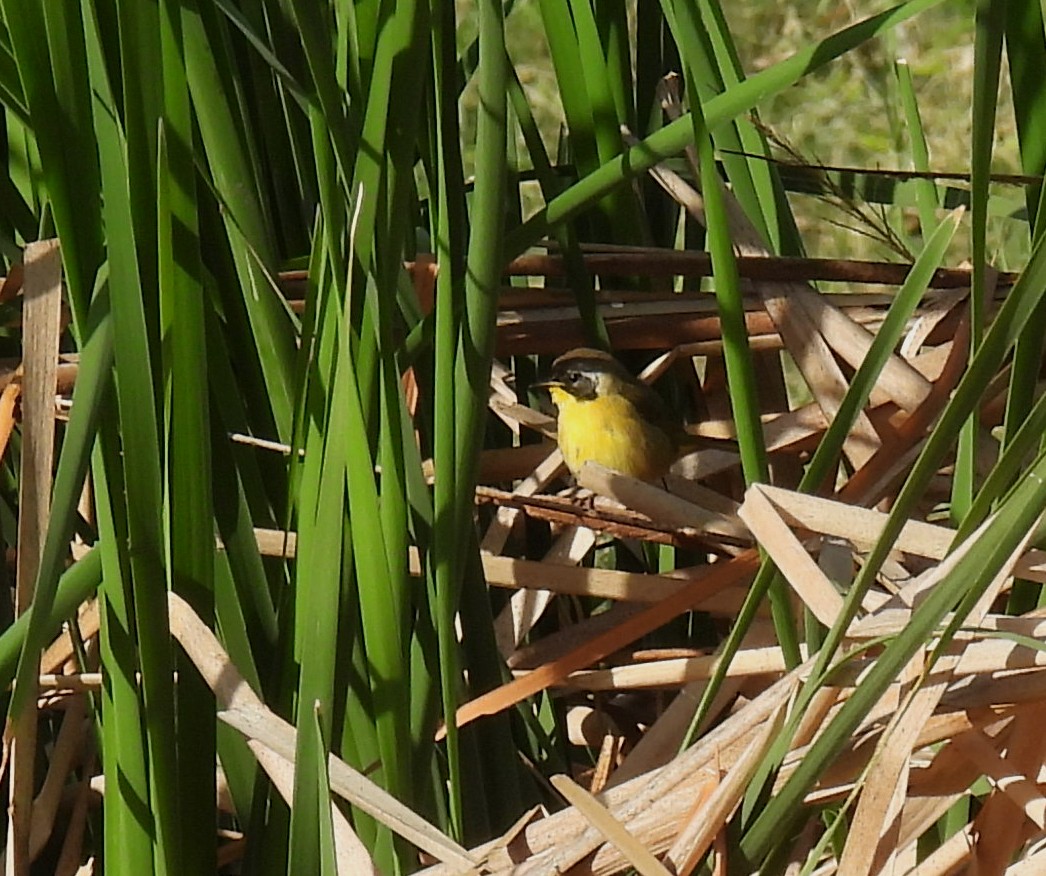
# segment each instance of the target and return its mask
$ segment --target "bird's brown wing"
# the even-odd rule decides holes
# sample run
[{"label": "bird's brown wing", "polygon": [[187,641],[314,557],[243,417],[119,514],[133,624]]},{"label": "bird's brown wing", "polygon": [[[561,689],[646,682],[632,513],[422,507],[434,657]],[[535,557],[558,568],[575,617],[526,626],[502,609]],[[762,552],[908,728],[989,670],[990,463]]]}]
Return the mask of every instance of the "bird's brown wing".
[{"label": "bird's brown wing", "polygon": [[663,399],[657,391],[633,378],[622,386],[623,392],[643,419],[664,431],[678,447],[684,436],[684,430],[680,419],[674,416]]}]

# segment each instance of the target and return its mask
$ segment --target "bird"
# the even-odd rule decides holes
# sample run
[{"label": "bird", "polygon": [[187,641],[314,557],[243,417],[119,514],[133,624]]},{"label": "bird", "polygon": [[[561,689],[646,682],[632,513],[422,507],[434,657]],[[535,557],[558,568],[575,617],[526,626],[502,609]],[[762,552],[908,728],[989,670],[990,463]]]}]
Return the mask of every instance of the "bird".
[{"label": "bird", "polygon": [[570,350],[553,361],[548,379],[532,385],[548,390],[557,411],[557,441],[568,469],[576,478],[586,462],[595,462],[626,475],[649,482],[660,481],[684,449],[688,449],[688,435],[657,392],[637,379],[613,356],[600,350],[582,347]]}]

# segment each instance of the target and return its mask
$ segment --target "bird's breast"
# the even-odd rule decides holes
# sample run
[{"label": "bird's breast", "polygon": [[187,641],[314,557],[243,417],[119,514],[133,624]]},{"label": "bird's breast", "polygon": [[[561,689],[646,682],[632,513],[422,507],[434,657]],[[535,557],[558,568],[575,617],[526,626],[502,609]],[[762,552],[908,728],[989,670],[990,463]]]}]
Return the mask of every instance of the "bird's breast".
[{"label": "bird's breast", "polygon": [[662,429],[645,421],[628,399],[621,396],[603,396],[590,400],[578,400],[560,389],[553,397],[558,409],[558,442],[568,468],[576,475],[586,462],[593,461],[620,472],[644,480],[656,480],[663,476],[674,460],[676,451],[672,440]]}]

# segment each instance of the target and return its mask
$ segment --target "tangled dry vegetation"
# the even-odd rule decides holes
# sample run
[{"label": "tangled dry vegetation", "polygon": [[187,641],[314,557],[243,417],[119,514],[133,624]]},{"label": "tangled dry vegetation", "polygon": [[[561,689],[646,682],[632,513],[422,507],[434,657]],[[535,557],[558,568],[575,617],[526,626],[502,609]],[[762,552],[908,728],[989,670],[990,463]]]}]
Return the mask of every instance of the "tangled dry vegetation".
[{"label": "tangled dry vegetation", "polygon": [[[508,833],[476,849],[464,850],[335,756],[330,759],[330,791],[389,825],[421,850],[427,874],[690,873],[713,851],[718,873],[727,870],[724,831],[787,721],[798,724],[772,782],[780,790],[876,667],[888,640],[903,630],[939,581],[976,549],[984,527],[952,551],[956,531],[924,519],[910,519],[846,633],[838,664],[798,717],[794,712],[817,655],[793,666],[776,642],[768,610],[761,607],[699,727],[691,728],[697,705],[720,664],[716,652],[639,650],[638,640],[693,610],[733,623],[764,555],[777,566],[794,608],[831,629],[844,611],[844,593],[879,537],[896,490],[968,364],[969,271],[938,269],[844,444],[845,463],[819,496],[761,484],[742,492],[722,368],[718,316],[708,294],[673,292],[674,278],[707,276],[711,267],[703,254],[605,249],[587,254],[587,267],[610,290],[616,276],[644,277],[664,291],[600,292],[597,299],[617,350],[662,350],[642,376],[653,381],[670,369],[680,370],[708,413],[693,431],[713,444],[683,460],[661,489],[590,465],[579,479],[596,500],[558,495],[552,488],[563,467],[550,439],[482,453],[478,506],[494,506],[480,540],[488,585],[512,591],[495,623],[498,644],[514,679],[461,707],[458,726],[512,707],[543,691],[567,699],[571,742],[597,755],[595,764],[551,780],[570,806],[558,812],[528,811]],[[892,679],[806,795],[808,805],[845,804],[850,826],[837,844],[822,843],[816,872],[947,874],[975,864],[985,872],[1034,873],[1046,864],[1036,843],[1046,825],[1041,773],[1046,690],[1040,612],[1014,617],[997,609],[1014,580],[1046,582],[1046,554],[1030,547],[1035,527],[1026,532],[981,597],[953,622],[960,629],[941,654],[930,636]],[[778,484],[791,484],[832,420],[908,269],[886,263],[785,259],[750,253],[738,261],[749,292],[746,319],[751,346],[764,367],[762,428]],[[70,770],[92,759],[84,692],[100,685],[100,675],[77,673],[77,647],[97,633],[97,610],[85,604],[76,637],[67,629],[42,660],[40,709],[64,714],[63,729],[28,830],[38,843],[46,841],[61,810],[69,861],[75,860],[92,794],[105,791],[99,781],[81,782],[73,804],[61,797]],[[287,802],[291,802],[297,732],[254,694],[212,633],[181,599],[170,596],[171,630],[216,694],[220,720],[240,731]],[[554,421],[522,403],[504,362],[513,356],[560,351],[583,341],[573,298],[549,285],[504,290],[489,410],[516,434],[553,433]],[[607,537],[696,549],[705,562],[662,574],[585,567],[581,562]],[[594,597],[614,606],[543,637],[537,623],[557,598]],[[331,807],[342,872],[377,872],[340,809]],[[552,523],[554,540],[542,559],[518,558],[513,535],[526,517]],[[969,819],[928,857],[919,855],[920,839],[963,800]],[[516,276],[555,278],[564,268],[555,254],[525,256],[508,268]],[[811,395],[806,403],[790,401],[780,367],[782,351],[793,361]],[[258,531],[262,554],[292,555],[293,533]],[[22,400],[24,422],[49,429],[47,394]],[[835,296],[815,290],[812,282],[879,284],[882,292]],[[949,496],[946,468],[922,499],[923,518]],[[824,837],[808,826],[792,854],[797,868]],[[420,301],[431,300],[432,265],[412,265]],[[657,691],[655,714],[629,711],[630,693]],[[980,405],[982,430],[999,421],[1000,406],[989,396]],[[76,364],[64,363],[47,378],[67,389]],[[27,347],[37,362],[56,363],[53,346]],[[997,273],[991,291],[1001,300],[1015,277]],[[232,834],[222,849],[223,860],[235,860],[240,841]],[[14,380],[4,395],[9,428],[14,398],[21,390]],[[27,311],[26,337],[34,336],[39,317]],[[38,267],[29,259],[26,284],[37,282]],[[692,728],[698,741],[683,747]]]},{"label": "tangled dry vegetation", "polygon": [[[765,611],[732,661],[697,745],[679,753],[696,705],[717,664],[717,655],[630,655],[637,639],[688,610],[733,619],[758,566],[757,546],[770,556],[787,582],[793,602],[831,628],[843,605],[839,586],[849,583],[881,531],[894,492],[962,372],[967,356],[967,276],[955,270],[938,272],[845,448],[849,470],[823,498],[758,484],[740,496],[729,473],[739,459],[723,448],[699,451],[684,463],[688,476],[669,476],[668,492],[590,466],[580,482],[602,497],[589,509],[544,493],[561,463],[550,444],[539,463],[531,446],[488,454],[487,480],[520,479],[511,493],[481,488],[478,499],[501,507],[482,538],[489,584],[516,590],[496,623],[504,655],[517,668],[515,681],[461,709],[459,723],[496,711],[544,689],[594,693],[596,701],[639,689],[664,691],[669,705],[636,737],[621,731],[622,723],[577,706],[577,740],[600,752],[597,766],[584,777],[596,799],[564,776],[556,786],[573,805],[551,816],[534,813],[497,841],[472,852],[482,873],[691,872],[720,836],[807,679],[813,660],[789,670]],[[1034,732],[1045,693],[1038,613],[1015,618],[993,611],[1014,578],[1042,582],[1043,552],[1028,548],[1031,532],[962,623],[963,632],[939,658],[929,640],[890,685],[807,798],[809,804],[857,800],[845,845],[836,856],[827,850],[818,872],[880,872],[889,864],[920,874],[956,872],[975,861],[996,873],[1042,832],[1041,743]],[[857,368],[890,299],[889,293],[830,299],[803,285],[802,276],[896,281],[895,267],[865,263],[752,260],[740,262],[755,291],[747,317],[753,346],[768,358],[785,348],[801,369],[814,400],[790,410],[782,394],[763,416],[767,447],[779,471],[788,472],[816,445],[847,383],[841,362]],[[812,700],[775,779],[779,788],[875,664],[882,641],[905,628],[913,608],[977,541],[976,535],[949,555],[955,532],[945,526],[912,519],[845,637],[857,655]],[[675,361],[689,368],[693,356],[717,356],[716,319],[700,296],[664,295],[661,306],[604,293],[608,324],[618,349],[674,344],[646,373],[654,377]],[[671,544],[702,544],[713,563],[662,575],[578,567],[601,533]],[[565,309],[560,314],[547,293],[520,294],[502,318],[502,351],[566,347],[578,341]],[[615,600],[616,607],[550,640],[522,643],[553,597],[567,595]],[[964,827],[917,865],[918,841],[982,776],[993,786]],[[502,553],[521,514],[557,521],[562,529],[543,562],[514,559]],[[552,425],[512,401],[511,387],[495,376],[491,411],[520,430]],[[644,263],[649,274],[686,270],[678,255],[593,256],[593,270]],[[724,411],[727,401],[711,364],[701,387],[709,411]],[[711,417],[696,429],[702,435],[721,439],[732,434],[730,419]],[[927,511],[948,497],[944,472],[923,503]],[[1033,872],[1045,859],[1031,852],[1011,872]],[[811,832],[797,850],[797,867],[818,837]],[[998,415],[989,398],[981,410],[985,429]],[[1000,296],[1012,278],[997,277]],[[426,873],[459,872],[447,864]]]},{"label": "tangled dry vegetation", "polygon": [[[602,714],[591,706],[574,706],[568,720],[575,742],[600,752],[595,769],[559,778],[554,783],[571,805],[558,813],[527,812],[510,833],[475,850],[460,849],[342,762],[331,758],[331,791],[385,820],[438,863],[425,873],[690,872],[716,843],[795,701],[812,661],[790,669],[774,638],[764,611],[730,665],[697,744],[679,753],[697,703],[718,662],[716,654],[633,654],[636,640],[685,612],[696,610],[730,620],[741,605],[764,550],[786,579],[793,602],[830,628],[842,608],[839,584],[849,582],[879,534],[894,490],[964,368],[969,275],[963,270],[939,270],[845,449],[850,473],[820,498],[762,484],[738,494],[737,455],[727,445],[697,451],[661,489],[591,467],[580,480],[601,497],[589,504],[547,492],[562,468],[551,441],[485,452],[476,502],[497,506],[481,541],[488,584],[513,591],[496,622],[499,643],[515,680],[461,708],[459,724],[505,709],[545,689],[598,703],[635,690],[660,690],[663,707],[650,723]],[[953,645],[931,665],[932,641],[913,658],[872,709],[808,797],[811,803],[857,799],[847,840],[837,856],[826,850],[819,871],[877,872],[892,861],[904,872],[944,874],[975,861],[996,873],[1046,827],[1041,790],[1042,737],[1037,734],[1046,688],[1042,653],[1030,642],[1044,635],[1037,611],[1015,618],[992,610],[1013,579],[1046,581],[1046,556],[1027,545],[1031,532],[965,619]],[[814,399],[791,409],[783,392],[766,395],[765,440],[776,469],[788,473],[816,444],[847,383],[844,367],[857,368],[898,282],[897,266],[852,262],[788,261],[752,257],[740,261],[754,291],[747,316],[752,346],[770,360],[786,349],[802,371]],[[977,535],[948,555],[955,533],[945,526],[912,519],[845,638],[854,656],[810,704],[775,779],[780,786],[874,666],[883,640],[905,627],[914,606],[976,541]],[[670,347],[645,373],[648,378],[707,359],[700,390],[710,415],[695,430],[706,438],[730,439],[732,427],[717,366],[717,317],[706,295],[603,294],[599,299],[618,349]],[[222,720],[246,734],[261,764],[289,798],[296,733],[252,694],[215,639],[181,600],[171,597],[171,630],[216,691]],[[507,290],[498,332],[501,355],[562,349],[580,340],[563,292]],[[65,711],[67,757],[51,756],[52,771],[84,759],[83,690],[99,678],[61,675],[74,659],[73,640],[65,632],[43,659],[41,708]],[[582,567],[580,562],[605,535],[703,549],[709,562],[663,575]],[[709,268],[702,257],[630,252],[593,254],[589,268],[598,273],[701,274]],[[916,866],[918,840],[983,777],[993,786],[964,827]],[[534,626],[553,600],[567,596],[613,600],[614,608],[542,640]],[[551,431],[552,421],[518,401],[506,370],[494,369],[490,411],[517,431]],[[523,515],[554,523],[556,538],[543,560],[518,559],[506,551]],[[804,283],[808,279],[881,281],[884,293],[829,299]],[[354,871],[366,854],[335,807],[339,849]],[[519,273],[553,275],[561,268],[556,256],[526,257],[512,267]],[[258,532],[263,553],[293,552],[281,532]],[[1031,851],[1008,872],[1034,873],[1044,857]],[[98,614],[85,606],[79,635],[90,642]],[[985,429],[998,415],[989,398],[981,411]],[[944,473],[924,508],[944,499]],[[1012,278],[1000,275],[995,290],[1001,296]],[[424,285],[431,272],[419,266],[415,280]]]}]

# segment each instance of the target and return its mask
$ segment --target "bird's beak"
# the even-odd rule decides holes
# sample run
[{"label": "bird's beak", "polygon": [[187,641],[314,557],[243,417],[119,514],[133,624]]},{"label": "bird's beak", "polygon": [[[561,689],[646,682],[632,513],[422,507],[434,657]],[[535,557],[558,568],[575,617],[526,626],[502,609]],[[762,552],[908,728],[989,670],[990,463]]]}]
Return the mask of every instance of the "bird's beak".
[{"label": "bird's beak", "polygon": [[542,381],[537,381],[530,384],[530,389],[547,389],[555,387],[562,387],[563,385],[561,381],[553,380],[546,380]]}]

